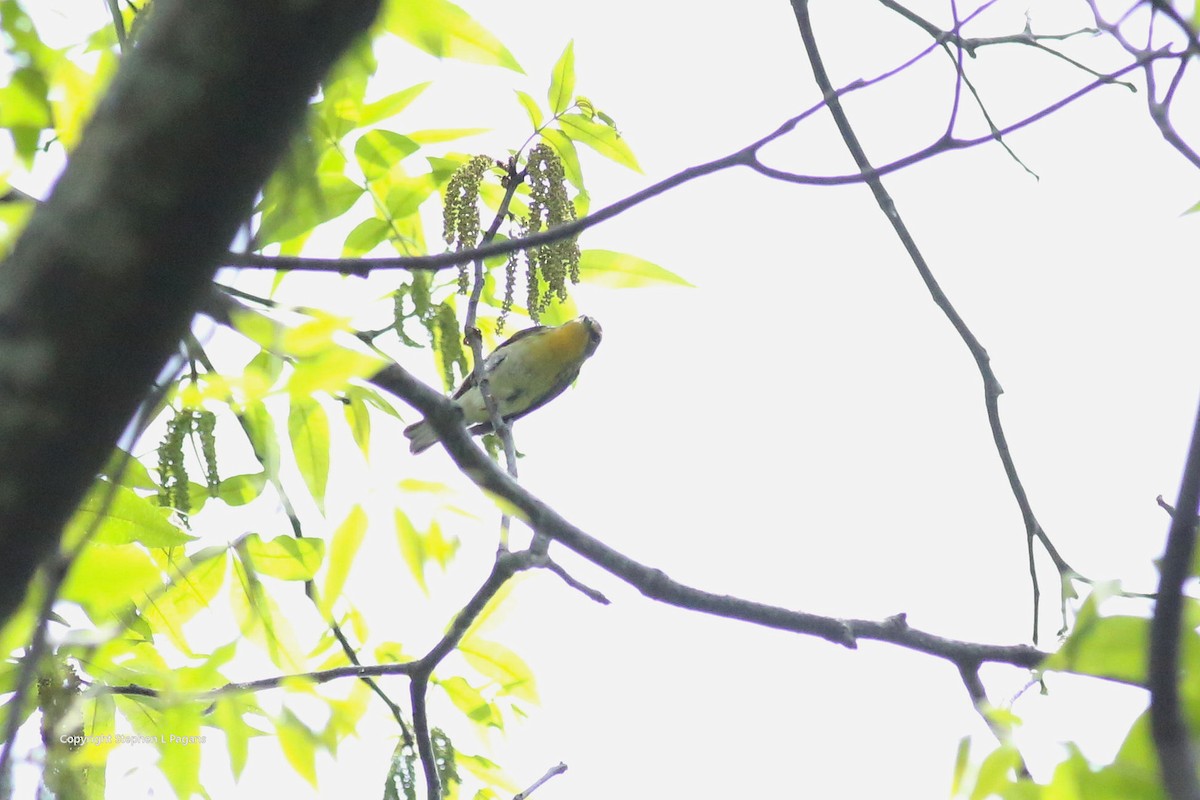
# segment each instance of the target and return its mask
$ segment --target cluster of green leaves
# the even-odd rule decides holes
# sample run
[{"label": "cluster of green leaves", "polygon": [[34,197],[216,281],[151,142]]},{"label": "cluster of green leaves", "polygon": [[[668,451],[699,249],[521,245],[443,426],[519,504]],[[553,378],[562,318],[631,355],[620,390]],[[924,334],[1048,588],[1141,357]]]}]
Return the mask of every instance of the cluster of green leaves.
[{"label": "cluster of green leaves", "polygon": [[[1004,741],[973,766],[969,739],[962,739],[956,759],[953,795],[977,800],[996,796],[1012,800],[1054,800],[1062,798],[1166,800],[1160,776],[1157,752],[1151,737],[1148,709],[1136,718],[1110,763],[1091,763],[1075,743],[1065,742],[1065,757],[1043,783],[1021,773],[1022,760],[1016,734],[1022,720],[1010,711],[997,708],[989,713],[993,728],[1005,732]],[[1150,619],[1145,616],[1101,613],[1110,592],[1099,586],[1082,604],[1072,630],[1058,649],[1039,669],[1046,673],[1070,673],[1146,688]],[[1181,644],[1181,700],[1189,729],[1200,729],[1200,600],[1186,599],[1186,618]]]},{"label": "cluster of green leaves", "polygon": [[[394,425],[400,415],[388,399],[362,381],[384,363],[360,341],[416,348],[426,338],[448,389],[467,372],[457,281],[415,272],[389,293],[393,323],[369,334],[313,303],[284,316],[272,304],[239,303],[230,313],[231,329],[257,349],[253,356],[231,364],[189,338],[187,370],[155,401],[140,457],[118,449],[72,518],[62,544],[74,562],[59,592],[58,644],[45,661],[62,678],[18,709],[10,698],[3,714],[28,719],[38,710],[51,729],[70,728],[91,739],[84,746],[46,748],[46,785],[55,792],[71,772],[84,780],[63,790],[78,797],[104,797],[106,760],[122,735],[136,735],[158,754],[157,768],[181,799],[200,793],[200,758],[208,750],[163,738],[222,733],[233,776],[242,775],[252,737],[271,736],[294,771],[316,785],[318,753],[336,754],[339,742],[355,731],[373,695],[362,682],[317,686],[303,679],[287,680],[279,706],[264,705],[254,694],[220,691],[244,648],[257,648],[284,675],[349,665],[343,638],[369,662],[403,662],[413,657],[398,641],[380,641],[344,590],[367,532],[390,531],[397,545],[398,564],[419,591],[429,593],[429,571],[448,567],[460,546],[437,512],[424,516],[407,505],[447,494],[447,487],[412,477],[399,482],[391,515],[382,519],[359,498],[332,520],[328,496],[336,443],[348,439],[369,462],[373,425]],[[324,247],[336,236],[344,259],[379,253],[424,254],[441,206],[455,211],[459,248],[478,243],[480,210],[502,215],[516,236],[585,214],[589,205],[577,143],[631,170],[639,166],[611,118],[574,93],[574,50],[569,44],[555,65],[544,107],[523,89],[515,92],[533,127],[521,147],[483,157],[445,147],[487,128],[412,129],[403,125],[405,111],[433,86],[426,81],[375,97],[377,52],[401,39],[439,58],[455,58],[524,74],[513,55],[463,9],[446,0],[388,3],[373,32],[344,57],[311,106],[307,125],[284,165],[263,189],[251,225],[253,246],[286,255]],[[120,57],[114,25],[107,25],[69,48],[46,47],[24,0],[0,0],[0,32],[14,68],[0,80],[0,130],[8,131],[22,167],[0,178],[20,184],[40,160],[68,155]],[[458,647],[462,667],[441,669],[431,681],[468,724],[482,731],[502,728],[538,699],[533,674],[520,655],[478,633],[502,593]],[[608,286],[685,285],[674,273],[633,256],[593,249],[577,254],[569,277]],[[460,752],[440,730],[433,739],[447,796],[458,796],[462,773],[474,776],[482,799],[517,790],[487,757]],[[0,653],[9,657],[0,676],[0,693],[13,691],[35,624],[39,587],[0,633]],[[576,315],[573,301],[551,272],[534,269],[529,309],[551,324]],[[213,536],[208,514],[243,513],[243,532],[269,528],[262,514],[283,504],[294,535],[244,534],[234,541]],[[415,754],[397,726],[398,749],[388,774],[386,796],[415,796]],[[488,261],[481,326],[490,337],[509,308],[496,288],[508,259]],[[33,206],[32,199],[10,195],[0,206],[0,253],[8,250]],[[282,600],[308,595],[320,635],[303,635]],[[330,712],[322,727],[305,722],[288,704],[291,697],[317,698]],[[193,628],[221,623],[232,620],[220,646],[197,648]],[[318,521],[290,511],[301,492],[313,501]],[[136,38],[140,16],[130,4],[120,22]],[[247,450],[255,467],[239,472],[217,463],[245,462]],[[146,691],[111,693],[105,687],[140,687]],[[463,188],[464,166],[479,165]]]}]

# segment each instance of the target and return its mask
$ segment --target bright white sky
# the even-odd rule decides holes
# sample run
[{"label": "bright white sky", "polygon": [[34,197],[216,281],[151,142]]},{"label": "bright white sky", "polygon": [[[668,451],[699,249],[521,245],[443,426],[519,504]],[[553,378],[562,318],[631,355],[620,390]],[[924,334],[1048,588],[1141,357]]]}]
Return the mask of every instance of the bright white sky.
[{"label": "bright white sky", "polygon": [[[579,307],[602,322],[606,339],[573,390],[517,427],[523,482],[576,524],[623,552],[696,586],[817,613],[874,619],[906,611],[913,626],[947,636],[1004,644],[1028,641],[1031,605],[1023,527],[988,434],[980,380],[967,351],[935,306],[866,189],[783,186],[742,170],[694,182],[586,234],[582,246],[637,253],[686,277],[696,289],[576,290]],[[1164,144],[1145,113],[1144,96],[1111,86],[1012,138],[1009,143],[1041,180],[1035,180],[995,145],[944,156],[887,179],[897,205],[946,291],[989,351],[1006,392],[1000,403],[1011,447],[1037,514],[1065,557],[1087,575],[1150,591],[1168,520],[1153,499],[1175,494],[1200,384],[1195,251],[1200,219],[1179,215],[1200,198],[1195,172]],[[656,605],[566,553],[561,563],[615,601],[603,609],[540,573],[524,580],[492,636],[521,652],[537,673],[543,705],[485,749],[450,724],[460,748],[490,754],[523,787],[561,760],[571,769],[539,792],[546,798],[656,797],[944,796],[958,738],[976,736],[976,762],[993,744],[949,664],[870,642],[856,650]],[[641,0],[584,3],[516,0],[464,5],[512,50],[530,77],[435,61],[403,47],[381,70],[396,87],[437,80],[400,128],[497,125],[496,134],[455,148],[498,154],[524,140],[526,120],[510,89],[544,97],[550,68],[569,39],[576,40],[578,91],[615,118],[647,173],[638,176],[584,155],[595,207],[758,138],[817,99],[788,2],[760,0],[703,11]],[[1061,756],[1060,741],[1077,741],[1092,759],[1107,760],[1145,699],[1138,691],[1050,675],[1048,698],[1029,691],[1015,704],[1030,765],[1041,778]],[[401,569],[387,529],[371,537],[380,555],[353,577],[351,596],[387,638],[422,652],[485,573],[495,547],[495,523],[459,480],[482,522],[457,527],[464,544],[459,564],[433,587],[442,615],[415,621],[386,571]],[[848,102],[869,156],[879,163],[931,142],[945,126],[953,75],[943,56]],[[925,36],[872,2],[814,3],[818,36],[836,85],[887,70],[926,46]],[[968,65],[996,121],[1008,123],[1085,84],[1085,74],[1015,46],[984,52]],[[394,740],[382,708],[334,761],[322,759],[320,796],[376,796]],[[817,117],[765,155],[778,167],[822,175],[851,171],[828,117]],[[315,795],[302,781],[279,773],[265,741],[236,788],[216,751],[205,779],[214,796]],[[1060,3],[1000,1],[969,34],[1018,33],[1028,10],[1036,32],[1070,31],[1089,22]],[[411,460],[397,439],[380,442],[370,481],[384,488],[402,477],[453,476],[441,451]],[[1043,561],[1043,646],[1052,646],[1059,623],[1054,571]],[[1018,670],[985,673],[992,700],[1005,704],[1027,681]],[[1114,47],[1081,39],[1071,52],[1102,69],[1124,63]],[[1179,101],[1179,123],[1198,138],[1194,91]],[[946,25],[945,3],[920,2],[916,10]],[[975,115],[966,114],[964,135],[982,131]],[[415,352],[406,366],[433,371]]]}]

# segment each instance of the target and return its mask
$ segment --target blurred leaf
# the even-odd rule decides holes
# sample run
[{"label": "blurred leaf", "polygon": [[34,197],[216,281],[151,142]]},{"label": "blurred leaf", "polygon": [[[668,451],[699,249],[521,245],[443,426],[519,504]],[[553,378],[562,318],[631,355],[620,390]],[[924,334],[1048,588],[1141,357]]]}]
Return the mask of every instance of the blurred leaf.
[{"label": "blurred leaf", "polygon": [[323,540],[312,538],[299,538],[282,534],[265,543],[258,534],[251,534],[246,537],[242,546],[249,555],[255,570],[263,574],[284,580],[311,580],[320,566],[324,557],[325,545]]},{"label": "blurred leaf", "polygon": [[1019,752],[1011,745],[1001,745],[985,758],[979,769],[975,785],[970,795],[971,800],[982,800],[997,794],[1004,795],[1004,789],[1012,784],[1015,771],[1022,760]]},{"label": "blurred leaf", "polygon": [[284,364],[283,359],[267,350],[263,350],[251,360],[243,370],[242,383],[247,402],[253,402],[259,400],[270,391],[282,372]]},{"label": "blurred leaf", "polygon": [[361,396],[347,393],[343,400],[343,412],[356,444],[362,453],[364,457],[369,457],[369,452],[371,425],[370,413],[365,402]]},{"label": "blurred leaf", "polygon": [[295,371],[287,383],[287,390],[295,399],[310,400],[312,395],[321,392],[338,392],[350,389],[348,384],[352,379],[369,377],[379,371],[385,362],[380,356],[350,349],[334,344],[317,353],[298,360],[295,365]]},{"label": "blurred leaf", "polygon": [[240,778],[246,764],[248,753],[248,743],[250,736],[259,733],[245,722],[244,714],[253,708],[252,704],[246,702],[244,698],[234,695],[223,695],[216,700],[213,708],[212,719],[225,734],[227,751],[229,755],[231,770],[235,779]]},{"label": "blurred leaf", "polygon": [[263,466],[268,479],[278,475],[278,471],[280,454],[274,419],[261,401],[255,401],[246,405],[241,414],[241,418],[256,457]]},{"label": "blurred leaf", "polygon": [[551,74],[551,81],[548,91],[548,99],[550,110],[553,115],[561,114],[571,105],[575,84],[575,60],[572,40],[568,43],[554,67]]},{"label": "blurred leaf", "polygon": [[374,183],[389,178],[403,159],[419,150],[421,146],[412,139],[395,132],[382,130],[372,130],[358,139],[354,150],[357,161],[369,183]]},{"label": "blurred leaf", "polygon": [[1054,671],[1064,671],[1124,681],[1143,686],[1146,679],[1147,649],[1149,638],[1149,620],[1141,617],[1123,616],[1100,616],[1091,597],[1080,610],[1074,629],[1056,652],[1043,662],[1042,669]]},{"label": "blurred leaf", "polygon": [[275,193],[283,196],[281,200],[263,209],[261,222],[256,239],[259,246],[286,241],[310,232],[317,226],[340,216],[350,209],[364,193],[363,188],[342,174],[318,174],[313,185],[298,190],[276,189]]},{"label": "blurred leaf", "polygon": [[397,508],[394,513],[395,526],[402,556],[411,573],[416,580],[422,591],[428,594],[428,587],[426,583],[424,571],[426,560],[423,537],[403,511]]},{"label": "blurred leaf", "polygon": [[971,741],[969,736],[965,736],[960,739],[956,753],[951,790],[950,793],[951,797],[957,797],[963,789],[966,775],[966,771],[969,764],[970,747]]},{"label": "blurred leaf", "polygon": [[430,198],[437,186],[431,174],[420,175],[422,176],[394,178],[390,183],[390,187],[385,198],[385,206],[388,212],[393,218],[398,219],[415,214],[426,200]]},{"label": "blurred leaf", "polygon": [[437,129],[426,129],[412,132],[408,134],[409,138],[422,145],[440,143],[478,135],[489,132],[489,128],[441,128]]},{"label": "blurred leaf", "polygon": [[[286,617],[280,610],[270,594],[265,591],[254,570],[247,569],[241,561],[234,561],[234,570],[241,586],[230,592],[230,598],[240,630],[244,636],[264,648],[275,665],[289,672],[300,672],[302,663],[295,637]],[[249,558],[242,548],[243,558]]]},{"label": "blurred leaf", "polygon": [[399,414],[392,405],[388,402],[374,389],[370,387],[357,385],[351,385],[346,388],[346,394],[359,398],[365,402],[397,420],[401,419]]},{"label": "blurred leaf", "polygon": [[258,498],[261,494],[267,482],[266,472],[258,472],[232,476],[222,479],[218,488],[218,498],[231,506],[239,506],[244,505]]},{"label": "blurred leaf", "polygon": [[445,691],[452,704],[466,715],[470,719],[477,724],[487,727],[503,728],[503,720],[498,710],[492,704],[488,702],[478,690],[468,684],[466,680],[459,676],[455,676],[448,679],[437,681],[437,685]]},{"label": "blurred leaf", "polygon": [[385,220],[375,217],[368,217],[358,224],[346,237],[341,254],[341,258],[353,258],[362,257],[387,240],[391,228]]},{"label": "blurred leaf", "polygon": [[50,128],[53,121],[48,96],[49,89],[44,75],[40,70],[27,67],[17,68],[10,76],[8,84],[0,88],[0,127],[12,129],[25,128],[35,130]]},{"label": "blurred leaf", "polygon": [[328,566],[321,595],[322,611],[328,615],[343,591],[345,583],[365,534],[368,520],[365,511],[356,504],[335,531],[330,542]]},{"label": "blurred leaf", "polygon": [[330,439],[328,419],[324,408],[315,400],[307,396],[293,395],[288,420],[288,430],[297,467],[320,512],[324,515],[324,503],[330,463]]},{"label": "blurred leaf", "polygon": [[142,618],[156,631],[166,632],[181,650],[187,652],[188,648],[179,631],[179,626],[189,621],[199,612],[209,607],[224,584],[229,559],[227,547],[213,547],[195,554],[187,561],[170,570],[172,584],[142,610]]},{"label": "blurred leaf", "polygon": [[142,601],[148,592],[160,585],[162,581],[161,571],[146,551],[136,545],[106,545],[93,543],[82,550],[73,562],[61,592],[62,599],[77,602],[93,620],[106,621],[113,613],[127,609],[131,604]]},{"label": "blurred leaf", "polygon": [[581,252],[580,269],[580,278],[582,282],[614,288],[637,288],[654,285],[673,285],[690,287],[694,286],[681,277],[649,261],[627,254],[604,250],[585,250]]},{"label": "blurred leaf", "polygon": [[400,2],[388,4],[384,24],[387,30],[437,58],[453,58],[479,64],[500,66],[524,74],[514,57],[499,41],[460,7],[446,0],[422,0],[422,2]]},{"label": "blurred leaf", "polygon": [[513,651],[501,644],[473,637],[460,643],[458,649],[471,666],[484,675],[498,682],[506,694],[534,703],[538,702],[535,679],[528,665]]},{"label": "blurred leaf", "polygon": [[130,489],[136,489],[157,491],[157,484],[151,476],[146,466],[131,454],[120,448],[115,448],[110,455],[109,460],[101,470],[99,474],[103,477],[113,480],[120,476],[119,484]]},{"label": "blurred leaf", "polygon": [[334,345],[333,338],[336,333],[351,330],[349,319],[335,315],[314,312],[314,317],[294,327],[285,329],[278,346],[286,353],[302,358],[322,353]]},{"label": "blurred leaf", "polygon": [[479,755],[468,755],[459,753],[456,760],[458,765],[488,785],[498,787],[509,795],[518,793],[520,789],[514,782],[505,775],[499,764]]},{"label": "blurred leaf", "polygon": [[286,759],[296,772],[316,789],[317,781],[315,759],[315,738],[311,730],[290,710],[284,709],[282,714],[275,721],[276,731],[280,745]]},{"label": "blurred leaf", "polygon": [[192,703],[179,703],[165,706],[162,710],[158,740],[159,766],[179,798],[190,798],[199,788],[199,775],[201,748],[199,741],[201,716],[206,704]]},{"label": "blurred leaf", "polygon": [[423,82],[388,95],[363,107],[359,116],[359,126],[368,126],[392,117],[406,108],[430,86],[433,82]]}]

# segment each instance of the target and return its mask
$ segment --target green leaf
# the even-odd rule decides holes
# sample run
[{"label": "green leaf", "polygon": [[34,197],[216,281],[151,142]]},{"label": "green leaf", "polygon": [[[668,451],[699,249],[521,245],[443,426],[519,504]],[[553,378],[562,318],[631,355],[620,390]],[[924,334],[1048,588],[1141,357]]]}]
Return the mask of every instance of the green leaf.
[{"label": "green leaf", "polygon": [[529,702],[538,702],[535,679],[528,665],[514,652],[503,645],[477,638],[471,638],[460,643],[459,650],[471,666],[487,677],[497,681],[506,693]]},{"label": "green leaf", "polygon": [[317,781],[315,758],[315,748],[316,740],[312,731],[290,710],[284,709],[282,715],[275,720],[276,732],[282,751],[289,764],[311,785],[316,789]]},{"label": "green leaf", "polygon": [[116,447],[110,455],[109,460],[98,474],[113,481],[120,474],[120,485],[130,488],[157,491],[157,484],[150,475],[149,471],[145,465],[126,451]]},{"label": "green leaf", "polygon": [[430,86],[433,82],[423,82],[388,95],[363,107],[359,115],[359,126],[365,126],[372,125],[397,114],[408,106]]},{"label": "green leaf", "polygon": [[543,120],[543,114],[535,99],[527,93],[517,89],[515,92],[520,103],[530,118],[531,124],[534,129],[540,128]]},{"label": "green leaf", "polygon": [[230,506],[239,506],[244,505],[258,498],[261,494],[267,482],[267,477],[264,471],[255,473],[236,475],[222,479],[218,489],[217,497]]},{"label": "green leaf", "polygon": [[376,217],[369,217],[358,224],[346,237],[341,254],[342,258],[357,258],[365,255],[382,243],[386,241],[391,230],[386,221]]},{"label": "green leaf", "polygon": [[142,601],[150,591],[161,585],[162,579],[161,570],[145,550],[136,545],[105,545],[93,543],[83,549],[73,562],[61,592],[62,598],[79,604],[93,620],[106,620],[114,613],[128,608],[130,604]]},{"label": "green leaf", "polygon": [[287,390],[294,398],[307,399],[318,392],[339,392],[348,388],[349,381],[358,378],[367,378],[379,371],[384,362],[379,356],[334,345],[300,360],[295,365],[295,371],[287,383]]},{"label": "green leaf", "polygon": [[958,797],[964,785],[967,767],[969,766],[970,742],[970,737],[965,736],[960,739],[956,752],[951,789],[950,793],[951,797]]},{"label": "green leaf", "polygon": [[607,158],[640,173],[642,172],[631,150],[615,129],[609,125],[596,122],[584,114],[571,113],[559,116],[559,124],[562,131],[573,140],[585,144]]},{"label": "green leaf", "polygon": [[457,764],[489,786],[497,787],[509,794],[516,794],[521,790],[503,771],[500,765],[483,756],[458,753],[456,760]]},{"label": "green leaf", "polygon": [[0,128],[40,130],[51,127],[53,123],[52,111],[48,98],[49,87],[41,70],[25,67],[13,71],[8,84],[0,89]]},{"label": "green leaf", "polygon": [[320,354],[334,346],[334,337],[337,333],[349,330],[349,320],[343,317],[314,311],[314,317],[294,327],[286,329],[278,343],[278,347],[290,355],[304,357]]},{"label": "green leaf", "polygon": [[970,795],[971,800],[983,800],[995,794],[1002,794],[1004,789],[1011,785],[1014,772],[1020,763],[1021,755],[1012,745],[1001,745],[985,758],[979,769],[976,783]]},{"label": "green leaf", "polygon": [[389,214],[397,220],[415,214],[423,203],[428,199],[438,186],[430,173],[419,176],[393,179],[385,198],[385,206]]},{"label": "green leaf", "polygon": [[548,101],[551,112],[554,116],[563,113],[570,105],[574,94],[575,80],[575,63],[573,45],[573,39],[568,43],[554,67],[551,74],[551,81],[548,91]]},{"label": "green leaf", "polygon": [[284,364],[283,359],[267,350],[263,350],[251,360],[243,370],[242,381],[247,400],[251,402],[259,400],[267,394],[272,388],[282,372]]},{"label": "green leaf", "polygon": [[248,554],[255,569],[264,574],[284,580],[312,580],[324,557],[325,545],[323,540],[312,538],[298,538],[282,534],[265,543],[258,534],[250,534],[245,538],[243,546],[244,552]]},{"label": "green leaf", "polygon": [[259,246],[286,241],[311,232],[316,226],[339,217],[351,208],[364,193],[364,188],[342,174],[323,174],[316,175],[315,183],[300,190],[287,193],[282,200],[265,208],[256,238]]},{"label": "green leaf", "polygon": [[88,747],[85,753],[86,773],[83,777],[86,800],[101,800],[105,797],[107,756],[115,745],[113,737],[116,732],[115,717],[115,703],[112,695],[100,694],[84,703],[85,734],[94,737],[97,743]]},{"label": "green leaf", "polygon": [[446,0],[423,0],[419,2],[390,2],[384,23],[386,30],[438,58],[453,58],[479,64],[500,66],[524,74],[523,70],[507,48],[460,7]]},{"label": "green leaf", "polygon": [[176,643],[180,650],[187,652],[186,643],[179,634],[179,626],[189,621],[199,612],[209,607],[224,583],[229,557],[227,547],[212,547],[196,553],[185,563],[171,571],[172,577],[171,585],[142,610],[142,617],[154,631],[165,631]]},{"label": "green leaf", "polygon": [[403,558],[423,591],[428,592],[425,576],[425,566],[432,561],[445,569],[457,551],[459,544],[458,540],[453,538],[448,539],[443,535],[440,524],[435,520],[431,522],[428,530],[423,533],[417,530],[408,517],[398,508],[394,513],[397,534]]},{"label": "green leaf", "polygon": [[206,704],[189,703],[168,705],[162,709],[158,740],[159,766],[179,798],[190,798],[199,787],[199,772],[201,752],[200,733],[200,721]]},{"label": "green leaf", "polygon": [[[234,566],[241,590],[230,591],[230,598],[240,630],[245,637],[265,648],[272,662],[281,668],[290,672],[300,672],[302,664],[294,632],[283,614],[269,593],[265,591],[255,571],[239,561],[235,561]],[[251,559],[244,547],[238,548],[245,560]]]},{"label": "green leaf", "polygon": [[137,542],[147,547],[164,548],[180,546],[196,539],[168,521],[170,511],[122,486],[115,486],[105,481],[97,481],[81,503],[66,527],[63,538],[65,546],[70,547],[81,541],[85,535],[94,530],[93,543],[116,545]]},{"label": "green leaf", "polygon": [[328,615],[342,593],[347,578],[365,534],[368,520],[365,512],[360,505],[355,505],[346,518],[335,531],[330,542],[328,565],[321,597],[322,611]]},{"label": "green leaf", "polygon": [[296,464],[320,512],[324,515],[324,502],[330,463],[330,440],[328,419],[324,408],[313,398],[301,395],[293,395],[288,420],[288,429]]},{"label": "green leaf", "polygon": [[351,385],[346,388],[346,395],[361,399],[366,403],[376,408],[386,414],[398,420],[401,419],[400,415],[390,403],[385,400],[377,391],[372,388],[358,385]]},{"label": "green leaf", "polygon": [[424,570],[426,559],[423,537],[403,511],[397,508],[394,513],[394,517],[398,539],[402,556],[410,571],[424,593],[428,593],[428,587],[425,580]]},{"label": "green leaf", "polygon": [[274,419],[261,401],[256,401],[248,404],[241,412],[241,418],[255,455],[264,468],[264,472],[268,477],[277,476],[278,472],[280,454]]},{"label": "green leaf", "polygon": [[231,770],[236,780],[240,777],[247,761],[248,751],[248,742],[251,735],[258,735],[257,731],[245,722],[244,714],[254,709],[253,705],[237,695],[225,695],[218,698],[213,709],[212,717],[217,726],[224,732]]},{"label": "green leaf", "polygon": [[420,149],[420,144],[408,137],[391,131],[381,130],[372,130],[360,137],[355,146],[355,157],[367,180],[372,183],[386,179],[393,173],[393,168],[405,158]]},{"label": "green leaf", "polygon": [[584,191],[583,177],[577,151],[571,139],[561,131],[549,127],[541,132],[542,137],[557,153],[563,164],[565,177],[580,192]]},{"label": "green leaf", "polygon": [[370,436],[371,428],[371,417],[366,403],[361,396],[348,393],[344,395],[343,412],[356,444],[365,458],[369,456]]},{"label": "green leaf", "polygon": [[503,728],[503,720],[498,710],[490,703],[484,697],[478,690],[468,684],[466,680],[458,676],[443,680],[437,681],[437,685],[445,691],[452,704],[470,718],[473,722],[488,727]]},{"label": "green leaf", "polygon": [[408,136],[411,140],[422,145],[439,143],[482,134],[489,132],[490,128],[443,128],[439,129],[428,129],[411,132]]},{"label": "green leaf", "polygon": [[655,285],[671,285],[693,287],[688,281],[661,266],[632,255],[604,250],[586,250],[581,253],[580,266],[580,278],[582,282],[614,288],[637,288]]},{"label": "green leaf", "polygon": [[1072,672],[1144,685],[1146,679],[1149,620],[1141,617],[1123,616],[1100,616],[1098,595],[1092,594],[1082,605],[1077,615],[1074,629],[1057,651],[1043,662],[1042,669]]}]

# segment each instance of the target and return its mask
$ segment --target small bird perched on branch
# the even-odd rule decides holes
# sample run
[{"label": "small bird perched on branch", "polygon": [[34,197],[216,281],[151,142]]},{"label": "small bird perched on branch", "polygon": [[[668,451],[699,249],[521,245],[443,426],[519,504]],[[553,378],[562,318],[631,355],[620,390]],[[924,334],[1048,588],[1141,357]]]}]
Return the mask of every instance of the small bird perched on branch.
[{"label": "small bird perched on branch", "polygon": [[[491,395],[496,401],[501,418],[507,422],[517,419],[544,405],[562,393],[576,378],[584,361],[596,351],[602,336],[601,326],[591,317],[580,316],[557,327],[537,326],[516,333],[496,348],[484,361]],[[473,435],[491,432],[492,427],[482,394],[473,373],[462,382],[452,398],[463,411],[465,421]],[[410,441],[410,451],[415,454],[426,450],[440,439],[428,421],[423,420],[406,428],[403,433]]]}]

